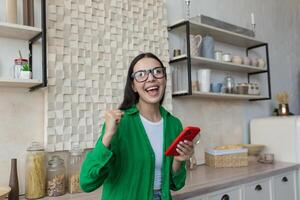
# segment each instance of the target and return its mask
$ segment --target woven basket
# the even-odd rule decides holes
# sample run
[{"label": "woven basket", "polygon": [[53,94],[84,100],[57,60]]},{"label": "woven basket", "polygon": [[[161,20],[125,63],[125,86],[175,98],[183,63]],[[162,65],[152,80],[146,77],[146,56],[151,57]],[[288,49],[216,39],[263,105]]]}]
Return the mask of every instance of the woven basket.
[{"label": "woven basket", "polygon": [[248,166],[248,152],[230,154],[224,155],[214,155],[207,152],[205,152],[205,161],[206,165],[216,168],[235,167],[241,167]]}]

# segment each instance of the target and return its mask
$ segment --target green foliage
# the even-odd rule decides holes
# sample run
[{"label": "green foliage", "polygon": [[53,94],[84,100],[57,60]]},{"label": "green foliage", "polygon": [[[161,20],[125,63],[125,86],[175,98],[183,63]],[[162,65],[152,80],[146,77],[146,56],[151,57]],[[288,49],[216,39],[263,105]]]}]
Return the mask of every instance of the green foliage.
[{"label": "green foliage", "polygon": [[22,70],[23,71],[30,71],[30,68],[28,63],[27,63],[23,65]]}]

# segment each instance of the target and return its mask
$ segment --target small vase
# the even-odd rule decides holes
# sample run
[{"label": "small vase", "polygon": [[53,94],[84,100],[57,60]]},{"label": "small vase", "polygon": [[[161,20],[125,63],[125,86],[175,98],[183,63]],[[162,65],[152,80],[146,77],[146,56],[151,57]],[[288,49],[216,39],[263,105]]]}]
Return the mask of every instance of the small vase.
[{"label": "small vase", "polygon": [[11,159],[11,167],[10,176],[9,185],[11,188],[11,190],[8,197],[8,200],[19,200],[19,186],[18,182],[17,165],[17,159]]},{"label": "small vase", "polygon": [[32,77],[32,72],[30,71],[21,71],[20,73],[20,77],[18,78],[23,79],[31,79]]}]

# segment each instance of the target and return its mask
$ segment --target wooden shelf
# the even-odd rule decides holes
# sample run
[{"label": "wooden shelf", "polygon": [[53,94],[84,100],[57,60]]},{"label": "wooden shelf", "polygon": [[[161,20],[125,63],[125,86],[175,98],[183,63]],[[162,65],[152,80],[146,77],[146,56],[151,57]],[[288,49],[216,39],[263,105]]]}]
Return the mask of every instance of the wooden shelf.
[{"label": "wooden shelf", "polygon": [[0,22],[0,37],[11,38],[25,40],[29,40],[35,36],[42,32],[42,29],[35,27],[21,25],[17,24],[13,24],[9,23]]},{"label": "wooden shelf", "polygon": [[19,79],[8,79],[0,78],[0,86],[3,87],[9,87],[24,88],[28,88],[28,89],[37,85],[42,84],[42,82],[38,80],[30,79],[25,80]]},{"label": "wooden shelf", "polygon": [[[194,93],[190,96],[198,97],[211,98],[228,99],[244,100],[259,99],[263,99],[268,98],[263,96],[257,95],[251,95],[233,94],[221,93],[203,92],[192,92]],[[175,96],[184,95],[188,93],[187,91],[179,91],[177,92],[173,92],[173,96]]]},{"label": "wooden shelf", "polygon": [[[193,35],[199,34],[203,36],[208,35],[212,36],[215,40],[221,42],[241,47],[245,47],[245,48],[263,44],[265,44],[265,42],[263,42],[251,37],[236,33],[222,29],[212,26],[200,23],[189,21],[190,25],[190,34],[195,34]],[[185,26],[179,26],[177,25],[186,22],[185,20],[181,20],[181,21],[175,24],[169,26],[169,29],[173,31],[178,31],[182,33],[185,33],[186,29],[185,30]]]},{"label": "wooden shelf", "polygon": [[[266,72],[267,69],[265,68],[260,68],[247,65],[239,64],[235,64],[231,62],[225,62],[215,61],[217,60],[202,57],[198,57],[194,56],[196,57],[191,57],[191,64],[193,65],[197,65],[203,67],[217,70],[230,71],[244,72],[248,73],[255,72]],[[181,62],[186,62],[187,58],[187,56],[185,55],[181,55],[183,56],[173,58],[171,61],[170,59],[170,63]]]}]

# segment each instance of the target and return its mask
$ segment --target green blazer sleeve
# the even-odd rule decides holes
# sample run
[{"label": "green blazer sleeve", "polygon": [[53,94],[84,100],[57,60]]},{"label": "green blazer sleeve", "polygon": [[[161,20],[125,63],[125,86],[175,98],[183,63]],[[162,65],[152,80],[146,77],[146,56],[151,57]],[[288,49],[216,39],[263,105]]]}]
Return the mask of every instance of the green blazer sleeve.
[{"label": "green blazer sleeve", "polygon": [[[177,172],[173,172],[172,167],[172,163],[171,165],[170,188],[171,190],[176,191],[180,189],[185,185],[186,175],[186,163],[187,162],[183,161],[180,168]],[[180,133],[183,129],[182,125],[179,119],[177,119],[177,127],[178,133],[176,134],[180,134]]]},{"label": "green blazer sleeve", "polygon": [[110,166],[113,164],[114,160],[114,153],[110,149],[103,145],[102,140],[104,134],[105,128],[105,124],[102,129],[102,133],[96,144],[95,148],[90,152],[88,152],[84,161],[81,168],[80,177],[80,185],[82,190],[86,192],[90,192],[93,191],[101,186],[107,177],[111,168]]}]

